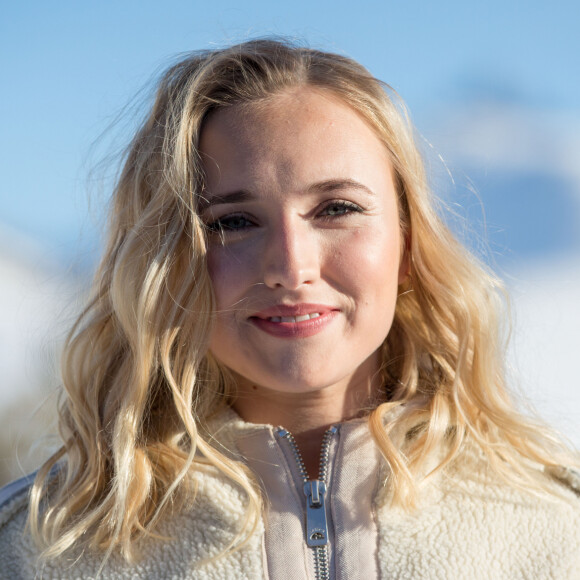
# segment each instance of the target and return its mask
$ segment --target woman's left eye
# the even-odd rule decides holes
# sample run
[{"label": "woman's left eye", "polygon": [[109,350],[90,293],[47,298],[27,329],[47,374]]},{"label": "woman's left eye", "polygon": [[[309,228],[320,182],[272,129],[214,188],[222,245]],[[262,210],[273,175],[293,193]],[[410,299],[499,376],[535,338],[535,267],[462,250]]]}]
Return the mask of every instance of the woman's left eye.
[{"label": "woman's left eye", "polygon": [[338,217],[352,213],[360,213],[364,211],[361,207],[356,204],[346,201],[342,200],[340,201],[333,201],[329,203],[324,207],[320,213],[322,217]]}]

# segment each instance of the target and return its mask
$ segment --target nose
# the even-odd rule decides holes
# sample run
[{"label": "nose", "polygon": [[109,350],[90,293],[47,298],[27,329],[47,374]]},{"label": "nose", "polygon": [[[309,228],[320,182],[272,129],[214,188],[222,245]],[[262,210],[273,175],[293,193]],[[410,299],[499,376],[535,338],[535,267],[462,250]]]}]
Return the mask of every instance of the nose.
[{"label": "nose", "polygon": [[295,290],[306,284],[311,284],[320,276],[320,249],[316,234],[305,224],[290,220],[285,220],[277,227],[272,229],[266,240],[266,245],[263,257],[263,282],[270,288],[284,288],[288,290]]}]

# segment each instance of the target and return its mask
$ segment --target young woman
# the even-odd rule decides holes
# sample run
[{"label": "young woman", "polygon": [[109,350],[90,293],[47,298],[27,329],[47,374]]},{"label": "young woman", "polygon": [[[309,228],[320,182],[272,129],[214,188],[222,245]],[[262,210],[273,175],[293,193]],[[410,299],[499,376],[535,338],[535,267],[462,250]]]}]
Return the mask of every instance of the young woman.
[{"label": "young woman", "polygon": [[578,460],[544,428],[518,413],[505,385],[500,327],[502,297],[500,285],[449,233],[434,208],[412,131],[400,100],[358,64],[343,57],[266,39],[187,57],[163,75],[152,109],[129,147],[111,205],[108,246],[95,279],[92,299],[70,334],[63,360],[62,447],[31,480],[19,481],[4,492],[0,514],[0,574],[7,578],[340,578],[580,578],[580,484],[572,469]]}]

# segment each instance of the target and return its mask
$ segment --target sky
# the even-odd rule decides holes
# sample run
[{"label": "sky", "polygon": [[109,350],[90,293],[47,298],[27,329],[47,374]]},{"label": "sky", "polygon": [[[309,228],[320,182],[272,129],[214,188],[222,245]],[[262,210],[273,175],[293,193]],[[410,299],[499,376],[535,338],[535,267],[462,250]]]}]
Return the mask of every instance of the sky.
[{"label": "sky", "polygon": [[576,72],[580,48],[576,25],[580,12],[578,2],[519,2],[494,0],[484,3],[452,1],[432,2],[369,1],[227,2],[168,1],[162,4],[148,0],[81,3],[66,0],[52,3],[36,1],[6,3],[0,23],[0,63],[3,73],[2,109],[4,113],[0,143],[0,168],[2,172],[0,221],[26,231],[66,258],[92,242],[93,223],[99,219],[102,199],[93,196],[90,213],[87,208],[87,174],[105,152],[94,144],[114,118],[138,91],[179,52],[221,45],[255,36],[282,35],[352,56],[397,90],[406,101],[421,131],[425,131],[439,107],[484,97],[551,110],[578,111],[580,100],[580,75]]},{"label": "sky", "polygon": [[[520,382],[553,421],[562,423],[580,448],[580,398],[575,361],[580,340],[580,215],[580,39],[580,4],[575,0],[549,2],[532,0],[444,1],[311,1],[278,2],[103,0],[96,2],[5,1],[0,19],[0,111],[0,259],[13,260],[0,285],[10,316],[0,316],[0,339],[15,342],[16,332],[23,327],[21,355],[0,359],[0,368],[20,373],[24,363],[32,358],[29,338],[34,334],[41,343],[53,327],[63,302],[63,286],[43,270],[87,274],[94,264],[110,176],[115,169],[98,163],[128,142],[133,121],[131,103],[179,53],[221,46],[253,37],[277,35],[353,57],[401,94],[419,131],[434,189],[454,213],[448,220],[457,233],[505,278],[513,297],[516,324],[511,357],[522,371]],[[34,282],[15,282],[23,266],[35,272]],[[9,301],[26,295],[15,309]],[[42,319],[43,331],[32,333]]]}]

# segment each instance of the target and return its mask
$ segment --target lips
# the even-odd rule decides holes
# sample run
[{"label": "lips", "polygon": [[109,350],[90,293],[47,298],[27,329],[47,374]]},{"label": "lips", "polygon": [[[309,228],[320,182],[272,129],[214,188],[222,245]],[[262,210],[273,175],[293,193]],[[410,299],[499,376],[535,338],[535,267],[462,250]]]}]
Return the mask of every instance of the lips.
[{"label": "lips", "polygon": [[302,322],[311,319],[319,317],[321,314],[318,312],[314,312],[314,313],[297,316],[274,316],[267,318],[272,322],[281,323],[279,322],[287,323],[291,323]]},{"label": "lips", "polygon": [[284,338],[303,338],[315,335],[323,330],[328,324],[332,322],[340,310],[327,305],[315,304],[299,304],[297,305],[279,305],[260,311],[249,317],[249,321],[261,330],[273,336]]},{"label": "lips", "polygon": [[316,314],[320,316],[332,311],[336,311],[339,309],[328,305],[309,303],[302,303],[294,305],[288,305],[280,304],[260,311],[253,314],[251,318],[269,319],[286,318],[302,318],[306,316],[316,318]]}]

